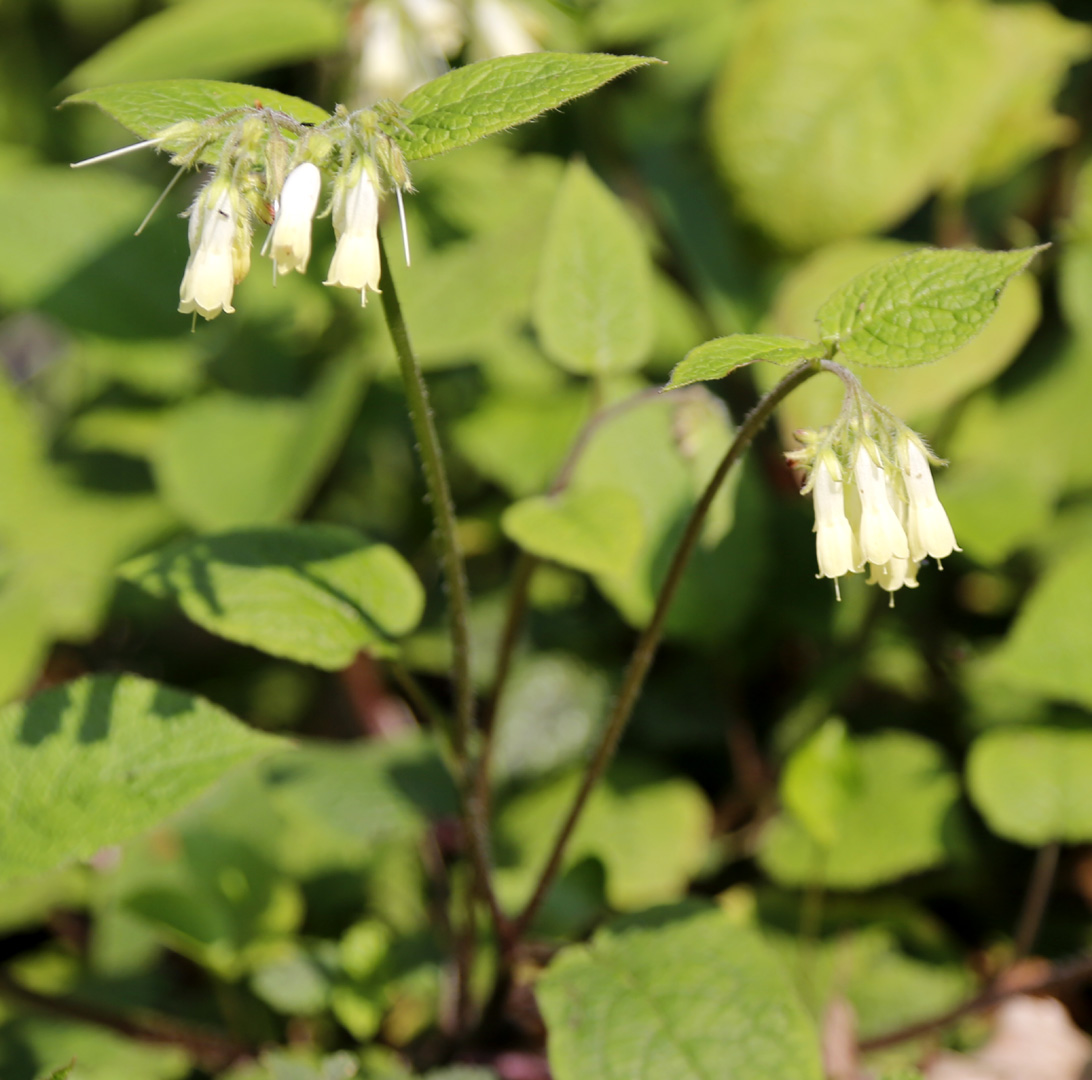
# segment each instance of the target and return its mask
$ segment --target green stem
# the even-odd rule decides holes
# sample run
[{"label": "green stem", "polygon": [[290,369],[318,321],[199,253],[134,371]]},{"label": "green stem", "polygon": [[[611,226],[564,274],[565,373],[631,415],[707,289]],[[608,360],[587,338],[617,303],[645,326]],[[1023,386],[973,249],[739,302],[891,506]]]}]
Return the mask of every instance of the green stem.
[{"label": "green stem", "polygon": [[463,552],[457,534],[455,511],[438,433],[433,418],[424,377],[413,351],[381,235],[379,241],[382,286],[381,297],[383,310],[398,359],[439,544],[444,579],[449,599],[451,636],[453,645],[454,721],[452,740],[467,843],[477,880],[477,886],[486,901],[498,933],[507,925],[492,886],[490,843],[486,810],[479,793],[471,756],[475,705],[470,662],[471,649],[469,627],[470,597]]},{"label": "green stem", "polygon": [[805,361],[793,369],[760,400],[741,425],[734,440],[691,514],[660,589],[652,617],[638,638],[602,736],[571,805],[555,838],[549,855],[528,903],[509,927],[504,946],[509,955],[532,924],[557,876],[565,851],[590,795],[606,771],[629,720],[661,641],[669,611],[689,561],[700,539],[708,511],[727,476],[781,401],[793,390],[823,369],[826,362]]}]

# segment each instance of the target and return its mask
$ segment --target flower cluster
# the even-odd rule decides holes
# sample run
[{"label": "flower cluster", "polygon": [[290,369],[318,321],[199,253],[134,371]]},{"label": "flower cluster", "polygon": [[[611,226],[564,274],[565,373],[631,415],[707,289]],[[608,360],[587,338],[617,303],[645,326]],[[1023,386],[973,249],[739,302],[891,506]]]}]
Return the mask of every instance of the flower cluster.
[{"label": "flower cluster", "polygon": [[359,57],[357,81],[360,101],[367,106],[385,98],[398,99],[446,70],[447,62],[465,49],[470,60],[538,51],[545,28],[540,17],[521,0],[366,0],[354,21],[355,48]]},{"label": "flower cluster", "polygon": [[[941,464],[918,435],[870,400],[867,411],[858,407],[853,418],[817,432],[798,432],[803,448],[788,455],[790,461],[805,468],[808,475],[802,492],[812,494],[815,513],[816,551],[820,577],[834,578],[837,592],[839,577],[869,568],[868,584],[876,584],[891,594],[901,588],[916,588],[918,569],[928,556],[939,561],[960,549],[933,482],[929,463]],[[855,404],[862,405],[861,398],[855,395]]]},{"label": "flower cluster", "polygon": [[294,271],[305,273],[311,256],[313,220],[319,213],[325,174],[333,175],[327,213],[331,214],[337,244],[324,284],[359,290],[363,307],[369,291],[379,292],[380,270],[378,227],[380,197],[391,188],[399,195],[413,189],[398,145],[380,130],[379,113],[367,109],[353,114],[339,107],[331,121],[317,128],[302,124],[287,115],[258,105],[202,121],[177,123],[148,141],[80,163],[87,164],[145,146],[170,147],[173,163],[183,169],[211,163],[210,177],[198,192],[187,214],[190,255],[181,282],[179,310],[211,319],[223,312],[231,313],[234,288],[249,273],[255,220],[271,226],[262,254],[271,255],[275,277]]}]

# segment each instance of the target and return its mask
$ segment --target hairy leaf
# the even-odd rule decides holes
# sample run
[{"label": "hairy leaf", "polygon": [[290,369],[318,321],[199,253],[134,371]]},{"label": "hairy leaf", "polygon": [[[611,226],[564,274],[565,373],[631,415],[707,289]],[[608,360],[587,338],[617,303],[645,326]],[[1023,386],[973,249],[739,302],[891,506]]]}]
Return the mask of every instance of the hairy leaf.
[{"label": "hairy leaf", "polygon": [[674,369],[665,389],[673,389],[701,381],[708,381],[722,378],[738,368],[761,360],[783,365],[791,364],[804,359],[817,359],[826,355],[826,348],[821,344],[784,336],[748,334],[737,334],[712,340],[692,349]]}]

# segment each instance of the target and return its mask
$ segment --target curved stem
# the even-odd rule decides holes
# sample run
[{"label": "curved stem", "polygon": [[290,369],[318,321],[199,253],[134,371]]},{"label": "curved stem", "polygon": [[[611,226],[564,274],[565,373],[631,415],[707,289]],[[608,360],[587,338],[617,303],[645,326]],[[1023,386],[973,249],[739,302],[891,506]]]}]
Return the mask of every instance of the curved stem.
[{"label": "curved stem", "polygon": [[707,514],[723,482],[780,402],[794,389],[825,368],[826,362],[805,361],[793,369],[760,400],[741,425],[735,438],[691,514],[660,589],[652,617],[638,638],[603,733],[578,790],[558,832],[531,897],[523,910],[510,926],[505,945],[509,954],[530,927],[556,878],[566,848],[591,793],[607,769],[629,720],[663,635],[666,619],[688,563],[699,541]]},{"label": "curved stem", "polygon": [[507,924],[492,887],[490,845],[486,811],[478,792],[471,755],[475,705],[470,663],[471,649],[469,627],[470,597],[463,552],[457,534],[456,517],[440,441],[431,410],[426,383],[411,345],[385,248],[379,236],[382,287],[382,307],[398,359],[437,535],[450,610],[450,625],[453,648],[454,718],[452,741],[462,805],[466,839],[480,891],[487,902],[498,933]]},{"label": "curved stem", "polygon": [[1015,937],[1013,964],[1027,957],[1033,949],[1054,884],[1060,851],[1060,843],[1052,842],[1041,847],[1037,852]]}]

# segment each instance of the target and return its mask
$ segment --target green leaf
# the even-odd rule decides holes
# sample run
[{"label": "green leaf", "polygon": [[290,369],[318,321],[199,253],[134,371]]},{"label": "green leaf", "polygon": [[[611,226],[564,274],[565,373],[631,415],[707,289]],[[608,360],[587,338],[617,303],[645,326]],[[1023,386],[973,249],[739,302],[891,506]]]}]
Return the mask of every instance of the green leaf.
[{"label": "green leaf", "polygon": [[626,573],[632,567],[641,547],[643,530],[643,518],[640,504],[632,494],[620,488],[603,487],[575,490],[567,489],[556,495],[530,497],[511,505],[503,514],[501,524],[506,535],[531,554],[590,573]]},{"label": "green leaf", "polygon": [[414,572],[393,548],[366,540],[353,530],[336,526],[311,524],[237,531],[181,541],[128,564],[124,571],[127,577],[153,594],[172,598],[192,620],[213,633],[272,654],[330,670],[345,669],[362,649],[386,656],[395,651],[394,640],[416,628],[424,606],[424,592]]},{"label": "green leaf", "polygon": [[708,381],[722,378],[738,368],[761,360],[783,365],[792,364],[803,359],[817,359],[827,355],[824,345],[792,337],[768,335],[735,334],[707,342],[689,351],[674,369],[665,389],[673,389],[701,381]]},{"label": "green leaf", "polygon": [[6,810],[0,833],[0,879],[45,871],[67,860],[89,857],[104,846],[119,843],[150,828],[194,799],[234,765],[283,744],[281,740],[246,728],[225,712],[201,699],[137,677],[88,677],[45,692],[0,711],[0,738],[5,748],[0,758],[0,803]]},{"label": "green leaf", "polygon": [[[197,79],[171,79],[128,83],[83,90],[66,98],[62,104],[94,104],[141,138],[151,138],[169,126],[184,120],[202,120],[212,118],[233,109],[251,107],[259,104],[286,113],[303,122],[317,124],[329,118],[325,111],[305,100],[268,89],[244,84]],[[208,146],[201,157],[202,161],[216,161],[217,145]],[[172,152],[185,148],[182,144],[163,142],[162,149]]]},{"label": "green leaf", "polygon": [[800,822],[785,813],[774,819],[764,835],[759,859],[763,867],[779,884],[792,887],[818,883],[836,889],[866,889],[930,868],[948,859],[950,819],[959,797],[959,782],[935,743],[905,731],[890,731],[854,740],[859,766],[859,786],[839,812],[836,844],[824,853]]},{"label": "green leaf", "polygon": [[745,213],[785,245],[800,250],[839,238],[883,230],[903,218],[935,186],[944,167],[975,133],[990,54],[983,4],[906,0],[863,5],[859,0],[759,0],[751,5],[714,92],[711,117],[713,147]]},{"label": "green leaf", "polygon": [[167,420],[152,453],[154,471],[165,501],[190,524],[203,531],[281,522],[295,515],[309,498],[341,446],[361,402],[365,387],[365,373],[355,362],[343,361],[330,365],[304,399],[254,398],[226,392],[211,393],[177,408]]},{"label": "green leaf", "polygon": [[[651,768],[634,762],[621,762],[611,768],[605,781],[594,792],[566,850],[564,866],[570,868],[586,858],[598,859],[607,871],[606,894],[610,905],[619,910],[634,910],[679,899],[705,857],[711,823],[709,805],[698,786],[680,777],[668,777]],[[515,906],[526,901],[548,852],[549,846],[579,783],[579,773],[571,773],[520,792],[505,804],[498,815],[497,833],[498,843],[497,887],[502,899]]]},{"label": "green leaf", "polygon": [[1051,566],[1029,594],[1000,650],[989,658],[989,667],[1002,682],[1048,697],[1092,707],[1092,621],[1087,617],[1092,608],[1092,544],[1085,543]]},{"label": "green leaf", "polygon": [[534,302],[533,320],[545,352],[564,369],[580,374],[601,376],[636,369],[647,359],[653,343],[652,274],[646,245],[634,221],[618,200],[582,161],[571,163],[561,184],[549,224]]},{"label": "green leaf", "polygon": [[851,805],[860,785],[860,769],[856,752],[848,736],[844,721],[830,718],[794,752],[785,767],[779,786],[781,798],[786,808],[804,827],[816,842],[826,848],[833,846],[838,839],[841,819]]},{"label": "green leaf", "polygon": [[156,78],[187,77],[229,78],[333,52],[342,45],[345,32],[342,16],[321,0],[232,0],[227,5],[220,0],[190,0],[144,19],[78,66],[66,80],[67,85],[80,88]]},{"label": "green leaf", "polygon": [[273,759],[263,765],[266,782],[272,786],[276,802],[307,813],[326,828],[373,845],[389,840],[418,838],[432,820],[458,814],[458,797],[433,740],[418,734],[391,741],[330,745],[304,743],[296,752]]},{"label": "green leaf", "polygon": [[1084,843],[1092,840],[1092,788],[1087,781],[1092,767],[1092,731],[1038,727],[1029,729],[999,729],[980,736],[972,746],[967,766],[967,780],[970,797],[992,830],[1000,836],[1034,848],[1051,842]]},{"label": "green leaf", "polygon": [[1006,282],[1025,269],[1044,246],[1002,252],[925,249],[898,256],[858,276],[832,295],[816,313],[823,341],[836,346],[846,360],[867,365],[892,368],[911,366],[941,359],[967,343],[983,329],[997,309]]},{"label": "green leaf", "polygon": [[505,56],[460,67],[422,86],[403,99],[399,126],[392,131],[407,159],[411,161],[445,153],[525,122],[572,99],[588,93],[626,72],[656,61],[647,57],[543,52],[514,56]]},{"label": "green leaf", "polygon": [[536,985],[536,995],[548,1028],[550,1068],[555,1080],[602,1080],[607,1077],[654,1077],[658,1080],[709,1080],[714,1077],[737,1077],[751,1080],[818,1080],[822,1075],[817,1032],[777,957],[754,931],[735,926],[718,911],[651,929],[636,929],[616,934],[600,933],[591,945],[565,948]]}]

